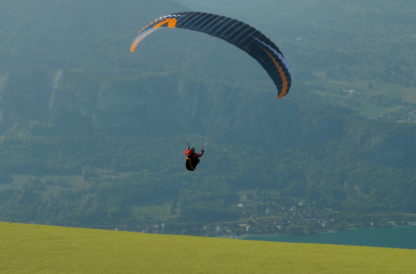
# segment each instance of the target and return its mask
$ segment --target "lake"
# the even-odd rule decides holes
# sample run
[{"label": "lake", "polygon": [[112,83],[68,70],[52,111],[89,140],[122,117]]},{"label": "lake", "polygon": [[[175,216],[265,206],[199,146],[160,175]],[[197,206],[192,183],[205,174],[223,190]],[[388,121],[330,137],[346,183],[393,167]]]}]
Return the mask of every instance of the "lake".
[{"label": "lake", "polygon": [[412,249],[416,249],[416,226],[410,227],[400,227],[378,228],[373,228],[350,230],[346,230],[333,232],[305,235],[287,235],[265,236],[252,236],[243,238],[249,240],[274,241],[283,242],[312,243],[334,244],[349,245],[361,246],[384,247],[401,248]]}]

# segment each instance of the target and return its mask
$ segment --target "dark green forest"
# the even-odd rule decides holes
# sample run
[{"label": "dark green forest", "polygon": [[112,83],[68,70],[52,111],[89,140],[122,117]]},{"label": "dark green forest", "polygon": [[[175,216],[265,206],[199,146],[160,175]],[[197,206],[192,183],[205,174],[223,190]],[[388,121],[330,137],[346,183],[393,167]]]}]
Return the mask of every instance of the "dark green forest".
[{"label": "dark green forest", "polygon": [[[285,1],[245,1],[239,5],[233,0],[201,4],[191,0],[175,1],[124,0],[117,4],[112,1],[6,0],[0,2],[0,149],[0,220],[6,221],[153,232],[204,235],[232,235],[286,233],[308,233],[355,227],[405,225],[416,224],[416,90],[415,86],[416,6],[412,1],[316,1],[307,0]],[[155,18],[173,12],[198,9],[218,13],[244,21],[260,29],[278,45],[288,59],[293,79],[292,89],[284,99],[277,100],[273,83],[259,65],[243,52],[217,39],[198,33],[179,30],[161,30],[146,39],[133,55],[128,50],[137,30]],[[206,153],[195,172],[185,171],[183,153],[189,141],[198,148],[205,144]]]}]

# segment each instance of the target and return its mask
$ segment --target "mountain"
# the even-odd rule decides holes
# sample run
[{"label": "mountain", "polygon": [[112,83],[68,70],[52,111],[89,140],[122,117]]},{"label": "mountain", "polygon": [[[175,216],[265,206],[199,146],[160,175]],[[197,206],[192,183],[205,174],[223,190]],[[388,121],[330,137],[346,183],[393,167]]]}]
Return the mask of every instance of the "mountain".
[{"label": "mountain", "polygon": [[[294,86],[286,98],[276,101],[273,84],[258,64],[243,52],[221,41],[202,34],[176,30],[161,30],[145,40],[135,55],[127,51],[137,29],[153,19],[170,12],[190,9],[171,1],[125,1],[116,4],[111,1],[55,1],[43,0],[39,3],[21,0],[1,2],[2,38],[0,76],[0,216],[2,220],[91,227],[117,228],[155,232],[212,235],[271,233],[301,233],[370,225],[410,224],[414,220],[416,183],[416,126],[412,123],[370,119],[355,109],[328,96],[319,92],[322,86],[329,87],[320,72],[331,72],[337,60],[318,53],[328,53],[329,40],[314,44],[312,37],[307,44],[296,45],[298,34],[292,30],[282,30],[277,36],[268,26],[263,29],[281,48],[293,66]],[[195,146],[206,145],[206,153],[195,173],[184,171],[183,150],[189,141]],[[304,1],[293,9],[302,14],[308,8],[319,10],[321,6],[313,1]],[[263,30],[261,19],[258,15],[245,21]],[[353,4],[339,7],[349,15],[353,6],[360,11],[367,7]],[[317,38],[322,31],[311,27],[308,36]],[[343,49],[347,57],[355,54],[354,50]],[[352,42],[359,45],[361,40],[351,37]],[[380,12],[384,14],[391,11],[383,7]],[[363,98],[362,107],[369,106]],[[347,68],[349,63],[339,61]]]}]

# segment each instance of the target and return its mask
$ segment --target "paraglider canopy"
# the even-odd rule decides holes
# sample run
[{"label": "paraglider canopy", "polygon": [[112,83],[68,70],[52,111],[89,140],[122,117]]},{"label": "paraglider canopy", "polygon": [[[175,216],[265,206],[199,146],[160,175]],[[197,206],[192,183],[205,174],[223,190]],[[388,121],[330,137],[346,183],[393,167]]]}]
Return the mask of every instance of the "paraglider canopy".
[{"label": "paraglider canopy", "polygon": [[199,12],[179,12],[160,17],[141,29],[131,45],[130,51],[134,52],[141,41],[147,36],[159,28],[180,28],[197,31],[222,39],[234,45],[247,53],[261,64],[273,81],[277,89],[278,99],[286,96],[290,89],[291,83],[291,77],[283,54],[277,46],[272,41],[259,31],[245,23],[234,19],[214,14]]}]

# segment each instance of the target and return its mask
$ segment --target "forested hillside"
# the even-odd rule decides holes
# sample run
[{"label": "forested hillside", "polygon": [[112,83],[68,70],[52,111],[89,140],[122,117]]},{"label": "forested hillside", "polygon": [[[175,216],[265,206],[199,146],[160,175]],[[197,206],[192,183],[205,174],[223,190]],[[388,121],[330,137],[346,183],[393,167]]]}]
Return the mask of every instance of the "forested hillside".
[{"label": "forested hillside", "polygon": [[[378,30],[377,24],[392,12],[387,0],[376,9],[354,2],[336,7],[345,17],[305,15],[305,11],[329,11],[335,2],[329,1],[325,9],[314,1],[298,1],[292,6],[284,2],[282,10],[266,0],[253,15],[240,7],[234,17],[254,25],[271,37],[287,56],[293,77],[293,88],[284,100],[276,100],[273,84],[261,67],[246,54],[220,40],[199,33],[176,30],[161,30],[145,40],[135,55],[128,52],[129,46],[137,30],[151,20],[169,12],[193,9],[169,1],[123,1],[121,5],[106,1],[10,1],[0,2],[1,27],[0,69],[0,220],[12,221],[206,235],[290,232],[300,233],[360,226],[408,224],[415,221],[416,205],[416,127],[411,118],[393,117],[389,111],[413,107],[414,78],[398,71],[414,72],[410,48],[414,40],[414,30],[408,26],[407,9],[398,7],[392,31]],[[197,171],[190,173],[184,169],[183,151],[188,141],[197,147],[206,143],[206,152]],[[350,16],[366,19],[363,34],[356,35],[342,22],[351,21]],[[279,15],[277,27],[270,27],[270,17],[265,15],[273,11]],[[393,96],[390,91],[373,93],[375,88],[389,86],[399,93]],[[392,48],[401,48],[394,57],[386,53]],[[229,8],[224,8],[225,15],[233,16]],[[394,62],[400,69],[389,68]],[[403,36],[399,41],[392,33]],[[392,38],[392,45],[384,46]]]}]

